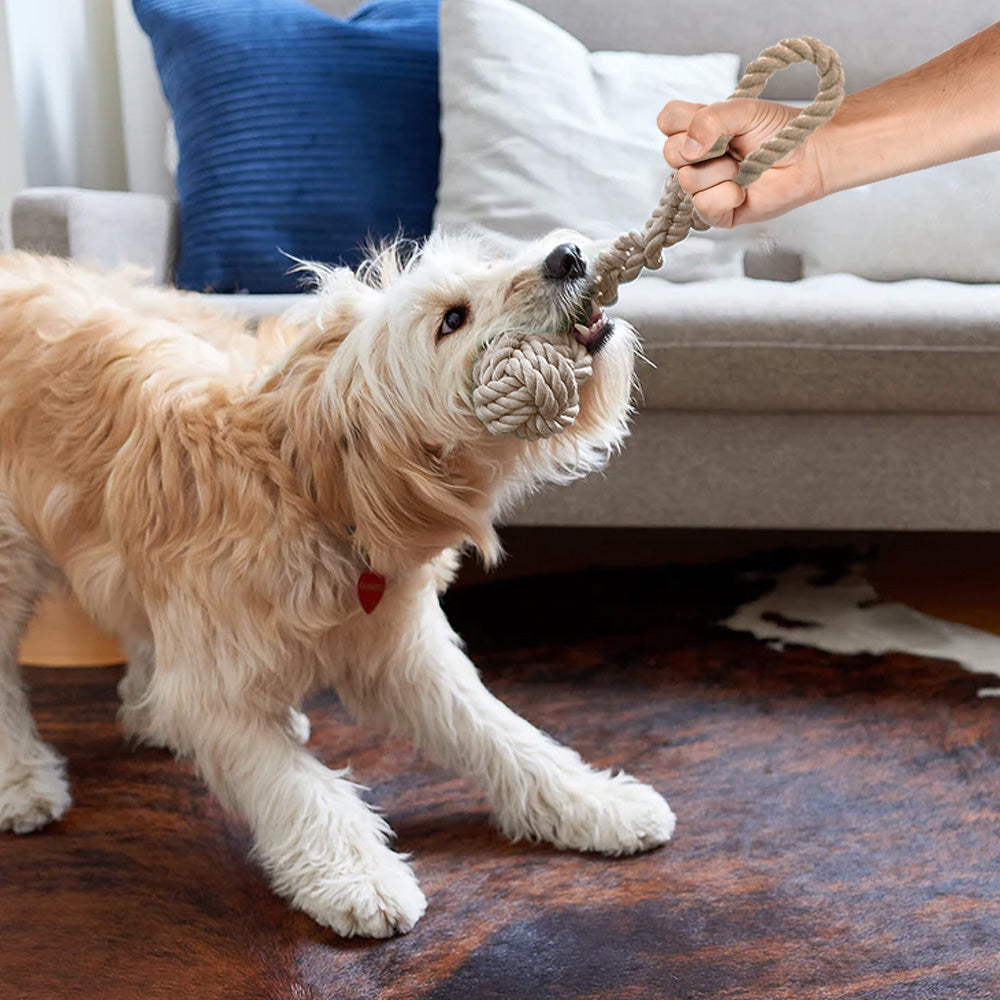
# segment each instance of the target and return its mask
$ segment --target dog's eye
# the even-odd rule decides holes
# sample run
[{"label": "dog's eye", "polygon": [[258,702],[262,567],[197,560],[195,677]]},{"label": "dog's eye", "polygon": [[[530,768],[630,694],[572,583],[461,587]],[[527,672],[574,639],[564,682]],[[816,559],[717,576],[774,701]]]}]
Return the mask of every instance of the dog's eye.
[{"label": "dog's eye", "polygon": [[465,324],[468,318],[469,308],[463,305],[453,307],[446,311],[442,319],[438,334],[439,337],[443,337],[455,332]]}]

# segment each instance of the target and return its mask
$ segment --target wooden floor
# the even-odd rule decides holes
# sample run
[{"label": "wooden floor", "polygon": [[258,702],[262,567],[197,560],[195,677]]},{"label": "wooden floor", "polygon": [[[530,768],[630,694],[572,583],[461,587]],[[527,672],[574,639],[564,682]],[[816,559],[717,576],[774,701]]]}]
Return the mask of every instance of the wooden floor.
[{"label": "wooden floor", "polygon": [[571,1000],[996,1000],[1000,995],[1000,702],[976,697],[983,681],[949,664],[901,656],[840,658],[799,647],[779,652],[712,624],[760,588],[734,565],[580,573],[465,587],[448,596],[448,608],[490,687],[508,703],[601,766],[621,766],[665,792],[680,820],[674,843],[643,857],[613,860],[506,842],[491,830],[480,794],[470,784],[429,765],[405,745],[351,725],[332,696],[312,705],[313,748],[330,765],[349,763],[397,832],[429,898],[429,912],[410,935],[386,942],[343,942],[275,899],[247,855],[247,831],[208,796],[187,765],[157,751],[126,751],[114,723],[116,668],[28,670],[41,729],[68,757],[76,804],[64,821],[35,836],[0,838],[0,996],[3,1000],[284,998],[365,1000]]}]

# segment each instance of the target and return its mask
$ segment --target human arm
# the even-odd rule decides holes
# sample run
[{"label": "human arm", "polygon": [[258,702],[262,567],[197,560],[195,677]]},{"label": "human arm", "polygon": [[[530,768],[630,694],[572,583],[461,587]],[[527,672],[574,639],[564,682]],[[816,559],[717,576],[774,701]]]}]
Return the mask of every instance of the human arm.
[{"label": "human arm", "polygon": [[[658,126],[667,136],[663,156],[677,171],[682,188],[694,196],[695,207],[706,223],[725,228],[770,219],[800,205],[841,190],[1000,148],[1000,21],[918,67],[847,97],[832,119],[745,191],[734,184],[739,162],[796,115],[799,109],[768,101],[742,99],[705,106],[676,101],[667,104],[658,117]],[[733,134],[728,155],[696,164],[720,135]]]}]

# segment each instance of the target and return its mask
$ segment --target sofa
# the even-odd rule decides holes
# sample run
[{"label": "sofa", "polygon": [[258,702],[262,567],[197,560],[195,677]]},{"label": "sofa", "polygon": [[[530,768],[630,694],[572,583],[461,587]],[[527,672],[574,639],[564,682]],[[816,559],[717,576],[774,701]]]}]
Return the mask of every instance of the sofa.
[{"label": "sofa", "polygon": [[[639,365],[642,388],[630,443],[603,474],[535,496],[511,518],[520,525],[627,526],[874,530],[995,530],[1000,523],[1000,292],[1000,240],[989,246],[1000,183],[1000,162],[986,156],[978,163],[891,181],[797,211],[768,229],[745,235],[742,274],[680,282],[647,275],[624,287],[615,310],[639,329],[650,365]],[[530,6],[594,50],[689,54],[732,51],[743,66],[763,48],[783,37],[812,34],[840,51],[851,91],[911,67],[995,20],[995,6],[986,0],[946,6],[929,2],[807,4],[783,2],[750,6],[731,0],[621,0],[613,6],[588,0],[527,0]],[[64,189],[28,189],[13,203],[12,232],[16,246],[114,265],[131,261],[149,268],[157,281],[170,282],[177,250],[177,215],[170,193],[103,192]],[[815,74],[806,66],[775,76],[764,96],[806,102],[815,90]],[[144,81],[129,83],[127,95],[151,95],[148,104],[130,112],[159,126],[168,116],[147,59]],[[289,299],[279,295],[213,295],[222,306],[262,317],[284,308]],[[974,170],[993,208],[968,214],[969,192],[962,170]],[[315,5],[341,16],[355,8],[354,0],[330,0]],[[622,229],[640,226],[644,218],[621,218]]]}]

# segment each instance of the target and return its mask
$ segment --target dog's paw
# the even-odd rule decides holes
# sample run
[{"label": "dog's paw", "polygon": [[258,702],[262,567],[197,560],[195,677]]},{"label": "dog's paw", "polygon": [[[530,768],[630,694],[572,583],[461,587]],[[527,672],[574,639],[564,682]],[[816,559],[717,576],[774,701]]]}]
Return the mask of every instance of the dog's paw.
[{"label": "dog's paw", "polygon": [[13,766],[0,777],[0,831],[11,831],[17,834],[26,834],[42,828],[50,822],[60,819],[72,802],[63,772],[61,759],[53,754],[43,760]]},{"label": "dog's paw", "polygon": [[417,922],[426,909],[426,899],[409,866],[402,857],[386,848],[378,857],[376,866],[357,872],[346,871],[320,878],[307,888],[296,892],[291,902],[319,923],[330,928],[343,937],[361,937],[384,938],[408,932]]},{"label": "dog's paw", "polygon": [[671,838],[675,825],[675,816],[664,798],[651,787],[623,773],[590,772],[560,788],[558,795],[538,796],[517,818],[502,812],[498,817],[502,830],[514,839],[528,838],[544,840],[559,848],[616,855],[634,854],[660,847]]}]

